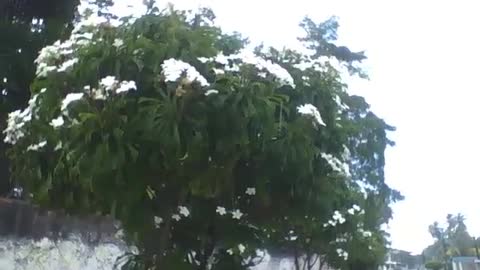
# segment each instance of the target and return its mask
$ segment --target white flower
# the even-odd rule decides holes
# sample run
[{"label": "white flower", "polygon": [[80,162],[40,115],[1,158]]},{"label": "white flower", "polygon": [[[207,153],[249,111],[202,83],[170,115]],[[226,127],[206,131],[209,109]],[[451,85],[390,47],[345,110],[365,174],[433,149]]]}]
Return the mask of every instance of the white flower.
[{"label": "white flower", "polygon": [[36,73],[37,77],[42,78],[47,76],[48,74],[49,73],[57,70],[57,67],[55,66],[48,66],[47,64],[43,63],[42,63],[37,66],[37,71]]},{"label": "white flower", "polygon": [[346,222],[346,219],[342,217],[337,221],[341,224],[342,224]]},{"label": "white flower", "polygon": [[47,144],[47,141],[43,141],[39,143],[34,145],[31,145],[27,147],[27,151],[37,151],[42,148]]},{"label": "white flower", "polygon": [[84,93],[69,93],[63,100],[62,102],[61,109],[63,111],[66,109],[71,102],[77,101],[83,98]]},{"label": "white flower", "polygon": [[232,218],[235,219],[240,219],[243,215],[243,213],[238,209],[236,209],[236,210],[232,212]]},{"label": "white flower", "polygon": [[[254,65],[258,70],[262,71],[266,71],[273,75],[277,79],[279,80],[282,85],[289,85],[295,88],[294,80],[287,70],[275,63],[270,60],[266,60],[256,55],[252,51],[244,50],[237,54],[226,56],[222,54],[217,55],[215,59],[216,62],[226,66],[229,64],[228,60],[239,60],[246,64]],[[266,73],[260,73],[259,76],[265,76],[266,78]]]},{"label": "white flower", "polygon": [[368,231],[365,231],[362,233],[364,237],[371,237],[372,236],[372,232]]},{"label": "white flower", "polygon": [[213,89],[211,89],[205,92],[205,96],[208,96],[214,94],[218,94],[219,92],[220,91]]},{"label": "white flower", "polygon": [[341,218],[342,217],[341,213],[337,210],[335,212],[334,210],[333,219],[336,220],[337,220]]},{"label": "white flower", "polygon": [[120,84],[119,88],[116,91],[117,94],[124,92],[126,92],[131,89],[134,90],[138,89],[137,88],[136,83],[133,81],[122,81]]},{"label": "white flower", "polygon": [[215,62],[216,62],[223,65],[228,65],[229,61],[228,63],[229,58],[226,56],[222,54],[224,53],[222,53],[218,54],[215,58]]},{"label": "white flower", "polygon": [[212,59],[211,58],[201,57],[196,58],[202,63],[206,63],[212,61]]},{"label": "white flower", "polygon": [[227,213],[225,208],[220,206],[218,206],[216,210],[216,214],[217,213],[222,216],[226,214]]},{"label": "white flower", "polygon": [[347,209],[349,210],[347,211],[350,215],[354,215],[355,214],[355,210],[353,208],[349,208],[351,209]]},{"label": "white flower", "polygon": [[54,151],[56,151],[60,150],[63,146],[61,141],[59,142],[58,142],[54,149]]},{"label": "white flower", "polygon": [[158,216],[154,216],[154,220],[155,228],[158,228],[156,229],[160,228],[160,224],[163,223],[163,219],[162,218]]},{"label": "white flower", "polygon": [[78,59],[76,58],[72,59],[66,61],[58,68],[58,72],[64,72],[70,70],[70,68],[78,62]]},{"label": "white flower", "polygon": [[106,76],[100,80],[100,85],[104,87],[107,90],[113,90],[115,85],[116,85],[117,81],[115,77],[113,76]]},{"label": "white flower", "polygon": [[347,239],[343,238],[338,238],[337,237],[336,242],[341,243],[347,242]]},{"label": "white flower", "polygon": [[337,224],[336,221],[329,220],[328,223],[329,224],[332,226],[335,226]]},{"label": "white flower", "polygon": [[56,118],[51,121],[50,124],[52,127],[56,128],[60,127],[64,124],[64,120],[62,116],[60,116]]},{"label": "white flower", "polygon": [[244,253],[244,252],[246,248],[243,244],[239,244],[238,246],[239,252],[240,254]]},{"label": "white flower", "polygon": [[23,128],[26,122],[28,122],[32,119],[31,113],[33,106],[33,102],[29,102],[29,107],[28,107],[22,111],[18,110],[12,112],[8,114],[7,125],[6,129],[2,132],[5,134],[4,142],[14,144],[20,139],[24,137],[25,135]]},{"label": "white flower", "polygon": [[1,93],[3,94],[1,95],[7,95],[8,93],[6,89],[3,89]]},{"label": "white flower", "polygon": [[184,216],[187,217],[191,214],[190,213],[187,207],[183,206],[179,206],[178,209],[179,207],[179,213]]},{"label": "white flower", "polygon": [[337,248],[336,251],[339,257],[343,257],[344,260],[348,260],[348,256],[349,256],[348,252],[347,252],[340,248]]},{"label": "white flower", "polygon": [[106,96],[104,92],[100,89],[92,89],[92,98],[96,100],[105,100],[106,98]]},{"label": "white flower", "polygon": [[347,163],[341,161],[337,158],[330,154],[325,153],[321,153],[321,157],[326,160],[331,167],[333,171],[335,171],[345,175],[345,176],[349,177],[351,176],[349,167]]},{"label": "white flower", "polygon": [[6,77],[4,77],[3,80],[4,83],[7,83],[8,81]]},{"label": "white flower", "polygon": [[221,69],[215,68],[213,68],[214,73],[217,75],[221,75],[225,74],[225,71]]},{"label": "white flower", "polygon": [[165,81],[170,82],[176,82],[184,73],[186,78],[189,82],[198,81],[201,86],[208,86],[209,84],[208,82],[194,67],[187,63],[180,60],[175,59],[171,58],[164,61],[162,65],[162,72],[165,77]]},{"label": "white flower", "polygon": [[355,204],[351,207],[357,211],[361,211],[361,208],[357,205]]},{"label": "white flower", "polygon": [[342,104],[341,98],[337,95],[335,95],[334,100],[339,108],[340,112],[346,110],[350,109],[349,108],[349,106],[343,103]]},{"label": "white flower", "polygon": [[326,125],[321,117],[320,113],[316,107],[314,105],[310,104],[305,104],[297,107],[297,110],[299,114],[310,116],[314,118],[317,124],[321,125],[326,126]]},{"label": "white flower", "polygon": [[229,255],[233,255],[234,254],[233,249],[229,248],[231,249],[229,249],[226,251]]},{"label": "white flower", "polygon": [[174,214],[172,215],[172,219],[173,219],[177,221],[179,221],[181,219],[180,215],[176,214]]},{"label": "white flower", "polygon": [[124,44],[123,40],[122,40],[118,38],[116,38],[113,43],[113,46],[118,48],[119,47],[123,46]]},{"label": "white flower", "polygon": [[250,187],[248,188],[247,188],[245,192],[247,195],[251,195],[252,196],[256,194],[256,189],[254,187]]}]

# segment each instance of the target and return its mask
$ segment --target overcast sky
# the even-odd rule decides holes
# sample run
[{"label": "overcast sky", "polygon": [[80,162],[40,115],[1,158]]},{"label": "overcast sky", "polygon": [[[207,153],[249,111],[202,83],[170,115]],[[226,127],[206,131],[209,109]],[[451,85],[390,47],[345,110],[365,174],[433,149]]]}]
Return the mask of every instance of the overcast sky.
[{"label": "overcast sky", "polygon": [[478,14],[480,2],[463,0],[400,0],[396,1],[382,0],[262,0],[176,0],[174,4],[181,8],[208,5],[212,7],[218,18],[217,22],[228,31],[237,30],[247,35],[254,41],[279,46],[296,46],[296,38],[301,32],[297,25],[306,14],[319,21],[337,15],[340,23],[339,43],[355,50],[365,50],[369,59],[366,64],[371,78],[369,82],[353,81],[349,91],[365,96],[375,112],[398,129],[391,136],[398,144],[387,151],[386,181],[406,196],[406,200],[394,206],[394,218],[390,225],[393,247],[418,252],[433,241],[428,232],[428,225],[436,220],[443,221],[448,213],[460,212],[466,215],[469,232],[480,237],[480,195],[478,174],[480,141],[478,94],[479,86],[480,41],[478,37],[480,22]]}]

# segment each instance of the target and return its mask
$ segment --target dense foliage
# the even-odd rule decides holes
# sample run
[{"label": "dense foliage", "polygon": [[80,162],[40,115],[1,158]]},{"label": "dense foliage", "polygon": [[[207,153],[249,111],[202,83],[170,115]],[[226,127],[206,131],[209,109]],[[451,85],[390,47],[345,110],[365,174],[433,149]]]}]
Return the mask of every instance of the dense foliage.
[{"label": "dense foliage", "polygon": [[293,255],[297,269],[313,269],[325,263],[343,269],[371,269],[383,261],[386,250],[386,234],[380,227],[391,218],[390,203],[402,197],[384,182],[385,148],[393,143],[387,139],[387,131],[394,129],[371,111],[362,97],[349,95],[342,80],[342,70],[362,76],[358,64],[365,56],[334,45],[338,25],[334,19],[318,24],[306,18],[302,24],[307,34],[303,39],[311,54],[258,47],[253,53],[245,48],[247,42],[238,35],[225,34],[213,24],[214,14],[205,9],[195,13],[168,9],[162,12],[152,7],[143,17],[118,20],[109,16],[98,16],[83,6],[84,12],[69,38],[43,48],[37,59],[37,76],[31,87],[32,95],[27,108],[9,114],[5,141],[12,144],[10,155],[14,175],[32,195],[35,202],[52,208],[64,208],[71,213],[94,213],[110,214],[122,221],[127,239],[136,244],[140,252],[123,258],[125,269],[244,269],[261,261],[263,251]]}]

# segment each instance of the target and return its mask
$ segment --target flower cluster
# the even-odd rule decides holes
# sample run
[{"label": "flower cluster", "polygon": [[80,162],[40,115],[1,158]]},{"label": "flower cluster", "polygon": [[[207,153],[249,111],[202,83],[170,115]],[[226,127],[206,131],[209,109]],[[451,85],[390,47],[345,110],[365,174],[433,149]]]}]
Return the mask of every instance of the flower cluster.
[{"label": "flower cluster", "polygon": [[338,107],[339,108],[339,112],[345,111],[350,109],[348,105],[344,104],[341,99],[340,96],[336,95],[335,94],[334,100]]},{"label": "flower cluster", "polygon": [[[233,210],[235,211],[231,211],[232,217],[233,219],[237,219],[238,221],[244,214],[238,209]],[[217,213],[221,216],[226,215],[227,213],[227,211],[225,207],[218,206],[216,209],[216,213]]]},{"label": "flower cluster", "polygon": [[99,81],[99,88],[92,88],[89,86],[85,86],[83,90],[85,92],[75,93],[70,93],[62,100],[61,105],[62,115],[58,116],[58,117],[51,120],[50,125],[55,128],[58,128],[64,125],[65,121],[64,116],[69,116],[67,110],[69,105],[74,102],[81,100],[85,95],[85,93],[95,100],[105,100],[109,96],[116,94],[120,94],[128,91],[137,89],[135,81],[119,81],[113,76],[106,76]]},{"label": "flower cluster", "polygon": [[246,189],[245,194],[252,196],[256,194],[256,189],[254,187],[250,187]]},{"label": "flower cluster", "polygon": [[120,94],[126,92],[130,90],[137,90],[136,82],[132,81],[121,81],[117,80],[114,76],[106,76],[100,80],[98,88],[92,88],[88,85],[84,87],[84,90],[88,92],[93,99],[98,100],[105,100],[109,96],[116,94]]},{"label": "flower cluster", "polygon": [[45,146],[46,146],[47,142],[48,141],[42,141],[37,144],[31,145],[27,147],[27,151],[37,151]]},{"label": "flower cluster", "polygon": [[37,65],[36,75],[39,77],[45,77],[52,72],[69,72],[75,64],[79,61],[74,55],[75,51],[91,43],[93,38],[93,33],[72,33],[69,39],[63,42],[59,40],[53,44],[45,47],[41,50],[35,61]]},{"label": "flower cluster", "polygon": [[177,220],[175,221],[180,221],[182,217],[188,217],[190,214],[190,212],[188,208],[184,206],[178,206],[178,213],[172,214],[172,219]]},{"label": "flower cluster", "polygon": [[341,161],[337,158],[330,154],[325,153],[321,153],[321,157],[326,160],[333,170],[346,176],[346,177],[350,177],[351,175],[349,167],[350,166],[346,163]]},{"label": "flower cluster", "polygon": [[297,107],[297,109],[298,113],[311,117],[313,117],[315,121],[314,124],[317,125],[317,124],[320,125],[326,126],[326,125],[323,120],[320,113],[316,107],[314,105],[310,104],[305,104]]},{"label": "flower cluster", "polygon": [[[43,48],[40,52],[35,62],[37,65],[36,75],[39,77],[45,77],[52,72],[68,72],[79,61],[75,56],[75,52],[79,49],[95,42],[93,39],[94,35],[98,30],[98,25],[110,22],[106,17],[98,15],[98,6],[95,5],[83,0],[78,7],[79,20],[75,25],[70,38],[64,41],[59,40],[52,44]],[[116,46],[120,43],[116,40],[113,45]]]},{"label": "flower cluster", "polygon": [[359,228],[358,231],[361,235],[362,233],[362,236],[366,238],[371,237],[373,236],[371,235],[373,235],[371,231],[367,231],[361,228]]},{"label": "flower cluster", "polygon": [[342,224],[346,222],[346,220],[342,214],[338,211],[335,211],[332,217],[328,222],[323,225],[325,227],[331,226],[333,227],[337,225],[338,224]]},{"label": "flower cluster", "polygon": [[[295,84],[293,78],[288,71],[279,65],[274,63],[270,60],[266,60],[256,55],[252,52],[248,50],[243,50],[237,54],[234,54],[226,56],[221,53],[216,56],[212,58],[199,57],[198,60],[203,63],[214,62],[218,64],[223,65],[226,71],[235,72],[240,71],[240,65],[235,62],[239,62],[242,64],[247,64],[255,66],[259,71],[263,71],[258,76],[266,77],[265,71],[271,74],[283,85],[289,85],[293,88],[295,88]],[[214,69],[216,74],[223,74],[224,70]]]},{"label": "flower cluster", "polygon": [[154,222],[155,228],[158,228],[156,229],[160,228],[161,224],[163,223],[163,219],[162,218],[158,216],[154,216]]},{"label": "flower cluster", "polygon": [[175,59],[171,58],[164,61],[162,65],[162,73],[165,77],[165,81],[170,82],[175,82],[184,75],[186,79],[190,83],[195,81],[199,82],[201,86],[209,86],[208,82],[194,67],[187,63],[180,60]]},{"label": "flower cluster", "polygon": [[344,65],[336,58],[334,57],[322,56],[317,59],[305,59],[301,62],[297,64],[294,65],[294,67],[302,71],[304,71],[308,69],[312,69],[319,72],[328,72],[330,68],[332,68],[338,72],[343,73],[348,72],[348,70],[346,70]]},{"label": "flower cluster", "polygon": [[351,208],[346,211],[351,215],[353,215],[357,212],[362,213],[363,211],[358,205],[354,204]]},{"label": "flower cluster", "polygon": [[[236,249],[238,250],[239,254],[243,254],[245,252],[246,248],[243,244],[238,244],[237,248]],[[234,250],[235,249],[231,248],[225,251],[230,255],[233,255],[234,254]]]},{"label": "flower cluster", "polygon": [[348,260],[348,256],[349,256],[348,252],[347,252],[344,250],[340,248],[337,248],[336,251],[338,256],[344,259],[345,261]]},{"label": "flower cluster", "polygon": [[37,109],[36,105],[39,94],[43,94],[46,90],[44,87],[39,93],[32,96],[28,102],[28,106],[23,110],[17,110],[9,113],[7,123],[7,127],[3,132],[5,135],[4,142],[11,144],[16,144],[19,140],[25,136],[24,125],[32,120],[32,113],[34,117],[35,116]]}]

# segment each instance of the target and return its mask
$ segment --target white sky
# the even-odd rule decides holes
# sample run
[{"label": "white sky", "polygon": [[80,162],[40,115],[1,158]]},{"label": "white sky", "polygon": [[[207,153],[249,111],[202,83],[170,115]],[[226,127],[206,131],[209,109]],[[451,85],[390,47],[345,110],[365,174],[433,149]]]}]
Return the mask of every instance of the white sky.
[{"label": "white sky", "polygon": [[428,225],[436,220],[443,221],[448,213],[460,212],[466,215],[469,231],[480,237],[480,209],[477,205],[476,195],[480,194],[476,155],[480,148],[480,130],[477,126],[480,106],[476,106],[478,102],[479,79],[480,41],[477,36],[480,19],[478,13],[480,2],[464,0],[399,0],[395,1],[387,0],[276,0],[175,0],[175,5],[181,8],[209,4],[218,16],[217,21],[226,30],[237,30],[249,36],[253,41],[280,46],[296,46],[296,38],[301,32],[297,25],[304,16],[308,15],[319,21],[336,14],[340,20],[339,43],[356,50],[366,50],[369,59],[367,65],[371,78],[370,82],[353,81],[351,91],[366,97],[376,113],[398,128],[392,136],[397,145],[387,151],[386,177],[389,184],[398,189],[406,196],[406,200],[394,206],[394,218],[390,225],[393,247],[420,253],[432,240],[428,232]]}]

